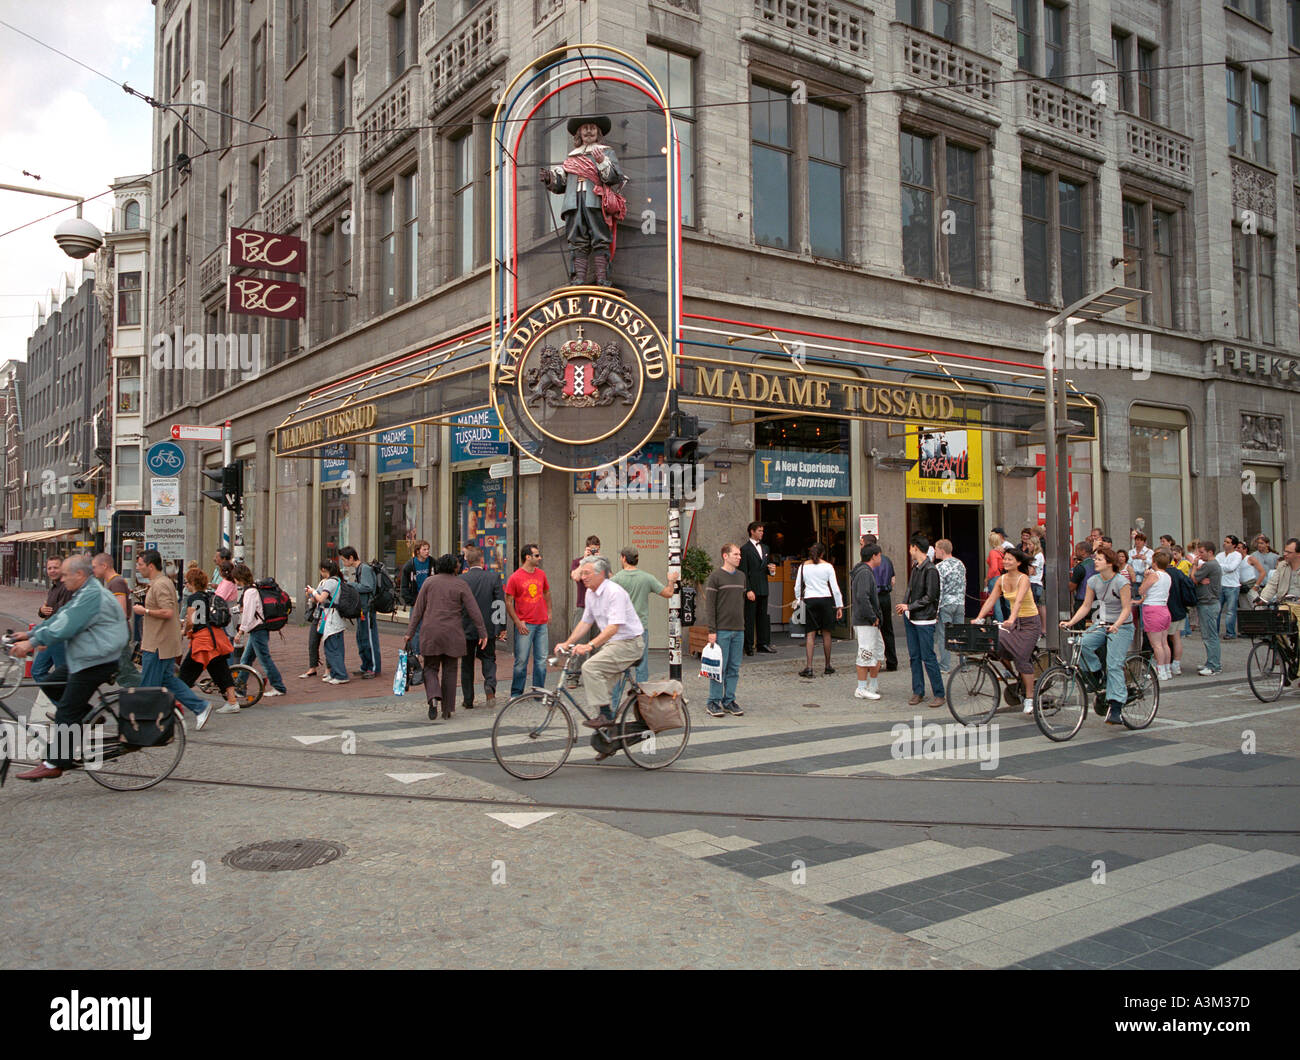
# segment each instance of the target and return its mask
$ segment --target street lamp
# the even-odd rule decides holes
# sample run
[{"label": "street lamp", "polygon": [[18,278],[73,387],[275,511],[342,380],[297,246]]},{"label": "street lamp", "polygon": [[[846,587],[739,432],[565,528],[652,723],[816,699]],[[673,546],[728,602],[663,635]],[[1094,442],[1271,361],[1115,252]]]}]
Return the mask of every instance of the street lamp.
[{"label": "street lamp", "polygon": [[1098,321],[1107,314],[1148,296],[1149,291],[1118,284],[1077,301],[1048,320],[1045,353],[1045,404],[1044,429],[1046,490],[1045,505],[1048,515],[1049,556],[1054,560],[1045,577],[1046,635],[1048,648],[1060,651],[1059,625],[1062,603],[1068,596],[1066,577],[1069,566],[1067,555],[1069,511],[1068,504],[1062,505],[1062,498],[1068,498],[1068,461],[1058,455],[1058,435],[1067,436],[1076,425],[1068,418],[1067,389],[1063,379],[1059,391],[1059,410],[1056,374],[1063,360],[1057,351],[1057,329],[1069,322]]},{"label": "street lamp", "polygon": [[80,260],[97,251],[104,243],[103,233],[93,224],[83,219],[82,212],[84,197],[68,194],[5,184],[0,184],[0,190],[11,191],[73,201],[77,203],[76,217],[63,220],[55,230],[54,238],[59,247],[71,258]]}]

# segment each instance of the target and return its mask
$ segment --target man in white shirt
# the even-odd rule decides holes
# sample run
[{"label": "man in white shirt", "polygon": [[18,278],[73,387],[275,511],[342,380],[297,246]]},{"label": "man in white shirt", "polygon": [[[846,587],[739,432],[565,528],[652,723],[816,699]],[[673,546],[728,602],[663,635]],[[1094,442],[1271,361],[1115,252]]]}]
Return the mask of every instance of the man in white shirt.
[{"label": "man in white shirt", "polygon": [[1215,556],[1221,568],[1222,576],[1220,594],[1220,614],[1222,621],[1222,639],[1235,639],[1237,634],[1236,621],[1240,591],[1240,569],[1244,559],[1237,549],[1240,539],[1230,534],[1223,539],[1222,546],[1223,550]]},{"label": "man in white shirt", "polygon": [[[585,662],[583,683],[592,717],[583,722],[591,728],[600,728],[613,723],[615,716],[611,701],[613,688],[625,670],[638,664],[644,650],[643,627],[628,593],[611,580],[612,569],[609,560],[599,554],[582,558],[578,570],[586,590],[583,617],[559,649],[572,650],[579,655],[586,655],[599,648],[604,649]],[[588,643],[579,643],[592,628],[599,628],[601,633]]]},{"label": "man in white shirt", "polygon": [[1132,547],[1130,554],[1130,566],[1137,581],[1141,582],[1154,559],[1154,551],[1148,547],[1146,534],[1142,531],[1138,530],[1133,533]]}]

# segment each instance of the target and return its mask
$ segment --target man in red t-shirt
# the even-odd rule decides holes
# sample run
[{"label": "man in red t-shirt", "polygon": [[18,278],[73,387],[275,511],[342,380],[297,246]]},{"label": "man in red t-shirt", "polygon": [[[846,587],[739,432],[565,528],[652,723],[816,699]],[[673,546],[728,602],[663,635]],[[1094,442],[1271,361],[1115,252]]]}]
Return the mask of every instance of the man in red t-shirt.
[{"label": "man in red t-shirt", "polygon": [[514,659],[511,692],[512,698],[524,692],[530,649],[533,661],[533,686],[541,688],[545,687],[548,645],[548,626],[551,610],[551,590],[544,571],[539,567],[542,557],[537,544],[525,544],[521,550],[521,566],[510,577],[505,586],[506,608],[514,628]]}]

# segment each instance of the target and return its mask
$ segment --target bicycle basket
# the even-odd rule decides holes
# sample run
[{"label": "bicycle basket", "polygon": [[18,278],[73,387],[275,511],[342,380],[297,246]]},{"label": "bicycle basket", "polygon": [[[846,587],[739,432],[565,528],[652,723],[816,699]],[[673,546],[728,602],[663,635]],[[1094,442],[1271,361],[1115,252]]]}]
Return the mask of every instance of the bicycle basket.
[{"label": "bicycle basket", "polygon": [[982,654],[996,650],[998,642],[998,625],[991,622],[984,624],[970,623],[950,624],[945,629],[945,643],[949,651],[958,654]]},{"label": "bicycle basket", "polygon": [[684,727],[685,721],[683,716],[684,704],[682,683],[676,679],[644,683],[637,697],[636,713],[651,732],[660,732]]},{"label": "bicycle basket", "polygon": [[164,688],[137,688],[121,689],[116,708],[119,720],[118,729],[121,740],[130,745],[143,747],[156,746],[168,743],[172,739],[175,720],[175,703],[172,694]]},{"label": "bicycle basket", "polygon": [[1240,634],[1249,637],[1264,637],[1292,633],[1296,627],[1294,617],[1288,609],[1261,609],[1259,610],[1240,610],[1237,615]]}]

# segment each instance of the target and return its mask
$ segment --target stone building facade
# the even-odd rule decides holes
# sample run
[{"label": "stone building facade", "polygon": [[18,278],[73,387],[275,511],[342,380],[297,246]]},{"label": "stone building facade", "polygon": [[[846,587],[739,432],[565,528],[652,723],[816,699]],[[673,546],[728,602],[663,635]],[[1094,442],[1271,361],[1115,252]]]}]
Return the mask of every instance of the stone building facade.
[{"label": "stone building facade", "polygon": [[[1120,284],[1152,293],[1102,321],[1062,329],[1065,375],[1097,408],[1097,439],[1071,445],[1072,533],[1100,524],[1119,542],[1135,526],[1185,539],[1266,530],[1276,541],[1296,531],[1300,489],[1288,471],[1300,432],[1292,399],[1299,381],[1300,87],[1288,62],[1300,22],[1292,2],[976,0],[787,3],[782,0],[464,0],[453,2],[170,0],[157,6],[157,98],[207,105],[156,112],[149,318],[152,331],[258,337],[257,367],[150,368],[144,433],[154,442],[174,423],[231,424],[248,500],[243,543],[256,569],[295,587],[314,577],[319,557],[346,543],[398,565],[418,537],[447,552],[488,523],[505,564],[522,541],[537,541],[556,570],[593,528],[613,545],[633,539],[658,563],[663,504],[595,497],[582,477],[549,470],[504,488],[486,469],[502,459],[489,429],[477,451],[441,424],[314,459],[275,459],[273,432],[313,391],[428,352],[488,323],[488,118],[505,83],[553,48],[585,42],[618,48],[646,63],[666,87],[683,145],[685,338],[716,341],[729,330],[765,343],[778,360],[800,341],[826,364],[904,382],[944,377],[955,387],[1001,395],[1041,383],[1048,319],[1064,307]],[[875,514],[897,562],[911,529],[949,535],[977,568],[987,530],[1043,522],[1033,433],[905,440],[895,425],[790,419],[758,424],[711,409],[704,415],[707,494],[691,536],[711,552],[761,517],[788,557],[820,538],[846,571],[860,514]],[[225,236],[230,225],[297,235],[309,243],[307,318],[300,323],[227,314]],[[829,492],[765,491],[759,475],[765,452],[842,456],[847,466]],[[909,446],[963,448],[961,488],[937,492],[900,469]],[[197,476],[185,484],[192,555],[207,559],[219,535],[217,507],[200,499]],[[215,445],[190,456],[213,467],[222,460]]]}]

